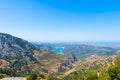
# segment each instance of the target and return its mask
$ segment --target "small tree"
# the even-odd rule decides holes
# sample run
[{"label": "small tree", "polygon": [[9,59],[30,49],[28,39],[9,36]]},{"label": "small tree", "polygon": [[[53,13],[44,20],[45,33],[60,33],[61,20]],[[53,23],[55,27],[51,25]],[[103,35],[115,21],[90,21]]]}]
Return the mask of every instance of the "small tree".
[{"label": "small tree", "polygon": [[37,76],[36,74],[30,74],[27,78],[27,80],[36,80]]},{"label": "small tree", "polygon": [[40,78],[45,79],[45,76],[42,74],[40,74],[39,77],[42,77]]}]

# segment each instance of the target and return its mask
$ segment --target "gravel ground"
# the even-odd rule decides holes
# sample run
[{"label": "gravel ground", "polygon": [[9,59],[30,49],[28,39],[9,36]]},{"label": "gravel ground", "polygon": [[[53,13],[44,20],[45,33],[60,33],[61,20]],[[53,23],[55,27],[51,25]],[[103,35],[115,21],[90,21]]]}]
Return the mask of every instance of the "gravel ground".
[{"label": "gravel ground", "polygon": [[18,77],[9,77],[11,78],[6,78],[0,79],[1,80],[26,80],[24,78]]}]

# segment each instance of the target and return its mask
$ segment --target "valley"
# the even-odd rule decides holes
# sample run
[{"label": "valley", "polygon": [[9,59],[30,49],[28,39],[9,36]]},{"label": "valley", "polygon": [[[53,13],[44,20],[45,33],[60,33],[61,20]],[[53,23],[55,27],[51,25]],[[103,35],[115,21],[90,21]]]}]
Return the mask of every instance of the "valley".
[{"label": "valley", "polygon": [[[89,56],[94,54],[97,55],[111,55],[119,53],[120,49],[119,47],[114,47],[117,46],[120,44],[118,44],[116,45],[116,42],[106,43],[108,42],[100,43],[101,42],[96,43],[95,41],[94,45],[92,41],[91,43],[89,42],[85,43],[79,42],[68,42],[70,43],[66,42],[62,43],[63,42],[59,43],[40,43],[42,44],[37,43],[33,42],[35,43],[31,43],[34,45],[38,48],[50,50],[55,52],[59,54],[61,53],[62,54],[67,56],[68,55],[73,54],[80,60],[84,60]],[[112,45],[113,43],[113,47]]]},{"label": "valley", "polygon": [[[96,75],[99,71],[99,73],[102,77],[105,75],[106,75],[110,78],[106,72],[108,71],[110,67],[116,65],[116,57],[119,57],[119,51],[120,49],[115,47],[97,45],[77,43],[45,43],[43,44],[31,43],[25,40],[8,34],[2,33],[0,33],[0,78],[3,78],[3,80],[7,80],[7,77],[9,77],[9,80],[12,76],[14,79],[12,80],[17,80],[14,78],[20,77],[21,78],[20,80],[24,79],[25,78],[27,80],[32,80],[28,78],[36,78],[36,80],[93,80],[88,77],[90,74],[94,74],[93,77],[97,76],[98,79],[100,77]],[[107,77],[105,80],[109,80]],[[93,75],[89,76],[92,77],[92,76]]]}]

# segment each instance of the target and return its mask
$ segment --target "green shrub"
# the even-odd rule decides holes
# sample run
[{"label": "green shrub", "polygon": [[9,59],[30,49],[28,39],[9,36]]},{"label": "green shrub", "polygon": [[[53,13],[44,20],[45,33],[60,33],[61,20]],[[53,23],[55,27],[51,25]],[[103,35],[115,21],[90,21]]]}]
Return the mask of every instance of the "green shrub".
[{"label": "green shrub", "polygon": [[42,74],[40,74],[39,77],[42,77],[40,78],[45,79],[45,76]]},{"label": "green shrub", "polygon": [[120,57],[119,55],[116,59],[115,65],[113,65],[108,69],[108,73],[111,79],[112,80],[120,80]]},{"label": "green shrub", "polygon": [[97,74],[93,73],[94,74],[90,74],[85,77],[85,80],[98,80]]},{"label": "green shrub", "polygon": [[0,79],[4,78],[4,75],[0,74]]},{"label": "green shrub", "polygon": [[27,80],[36,80],[37,76],[36,74],[30,74],[27,78]]}]

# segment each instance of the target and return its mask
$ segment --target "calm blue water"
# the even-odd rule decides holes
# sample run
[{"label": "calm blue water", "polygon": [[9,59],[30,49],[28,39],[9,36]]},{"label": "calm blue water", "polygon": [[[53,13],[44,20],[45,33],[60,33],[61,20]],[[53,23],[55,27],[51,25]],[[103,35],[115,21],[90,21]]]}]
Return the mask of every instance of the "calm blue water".
[{"label": "calm blue water", "polygon": [[59,48],[56,48],[55,52],[57,53],[61,53],[63,49],[64,48],[57,47]]}]

